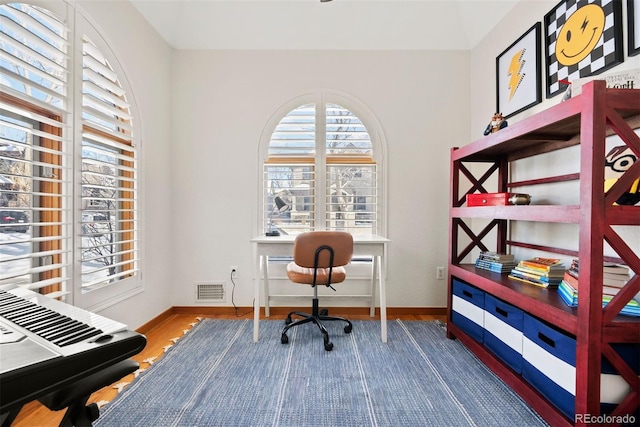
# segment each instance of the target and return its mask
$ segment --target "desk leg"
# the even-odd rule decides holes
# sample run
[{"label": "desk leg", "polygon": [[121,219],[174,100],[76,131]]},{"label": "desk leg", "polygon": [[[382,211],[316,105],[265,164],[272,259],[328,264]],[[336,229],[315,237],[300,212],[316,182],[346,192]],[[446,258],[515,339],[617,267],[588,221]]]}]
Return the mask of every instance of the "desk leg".
[{"label": "desk leg", "polygon": [[375,317],[375,311],[376,301],[375,297],[376,291],[376,276],[378,268],[379,263],[378,262],[378,257],[374,255],[373,260],[371,273],[370,296],[371,294],[370,311],[370,317]]},{"label": "desk leg", "polygon": [[255,273],[254,294],[254,328],[253,341],[258,343],[259,333],[260,307],[260,273],[261,259],[262,257],[256,254],[256,269]]},{"label": "desk leg", "polygon": [[[379,292],[380,306],[381,335],[382,342],[387,343],[387,324],[386,301],[386,286],[384,266],[383,265],[384,263],[382,259],[378,259],[378,264],[377,269],[380,288]],[[376,259],[381,257],[373,257]]]},{"label": "desk leg", "polygon": [[265,303],[264,301],[265,311],[265,317],[270,317],[269,294],[270,296],[269,289],[269,281],[268,260],[268,256],[262,256],[262,265],[263,271],[264,297]]}]

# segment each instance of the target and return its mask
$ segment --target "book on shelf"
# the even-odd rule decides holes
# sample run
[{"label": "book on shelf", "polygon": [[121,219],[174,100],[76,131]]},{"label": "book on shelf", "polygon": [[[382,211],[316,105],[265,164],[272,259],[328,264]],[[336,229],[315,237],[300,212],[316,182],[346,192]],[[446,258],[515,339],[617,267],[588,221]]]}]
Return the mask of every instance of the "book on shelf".
[{"label": "book on shelf", "polygon": [[[565,289],[569,289],[577,293],[579,285],[578,278],[572,274],[567,271],[562,279],[561,285],[563,285]],[[602,285],[602,294],[606,296],[612,297],[622,290],[623,286],[612,286]],[[640,292],[633,298],[640,303]]]},{"label": "book on shelf", "polygon": [[620,264],[613,264],[605,263],[603,266],[603,284],[611,286],[624,286],[630,278],[630,270],[628,266]]},{"label": "book on shelf", "polygon": [[[563,279],[558,287],[558,293],[565,304],[571,307],[578,307],[578,291],[570,285]],[[635,299],[631,299],[620,311],[621,315],[640,317],[640,302]],[[602,300],[602,306],[605,306],[615,297],[611,295],[603,295]]]},{"label": "book on shelf", "polygon": [[482,269],[495,272],[504,273],[508,273],[516,264],[511,262],[507,263],[496,262],[486,261],[488,260],[477,259],[475,264],[476,268]]},{"label": "book on shelf", "polygon": [[482,251],[479,255],[479,259],[490,260],[488,261],[505,262],[514,262],[514,254],[506,254],[497,252],[489,251]]},{"label": "book on shelf", "polygon": [[552,278],[541,276],[529,275],[520,271],[519,271],[514,268],[511,271],[508,276],[509,278],[517,280],[537,286],[542,287],[557,287],[563,278]]},{"label": "book on shelf", "polygon": [[514,256],[510,254],[502,254],[494,252],[481,252],[475,263],[476,268],[499,273],[508,273],[516,264],[514,260]]},{"label": "book on shelf", "polygon": [[547,271],[542,270],[529,267],[529,266],[519,263],[513,268],[516,270],[523,273],[528,274],[547,277],[560,279],[563,277],[566,270],[562,269]]},{"label": "book on shelf", "polygon": [[578,295],[577,291],[570,286],[563,280],[558,287],[558,293],[563,301],[570,307],[577,307],[578,303]]},{"label": "book on shelf", "polygon": [[565,268],[560,259],[543,258],[537,257],[530,259],[520,261],[511,271],[508,277],[520,281],[542,287],[557,287],[565,274]]},{"label": "book on shelf", "polygon": [[539,287],[546,288],[552,287],[552,288],[557,286],[558,285],[552,286],[551,286],[547,283],[546,283],[532,279],[520,277],[516,275],[510,274],[509,273],[508,278],[522,282]]},{"label": "book on shelf", "polygon": [[604,263],[603,266],[603,272],[606,273],[625,276],[629,277],[630,270],[628,266],[622,264],[610,263]]},{"label": "book on shelf", "polygon": [[603,273],[603,284],[611,286],[622,287],[627,283],[630,278],[628,275],[612,275],[609,273]]},{"label": "book on shelf", "polygon": [[545,271],[555,271],[560,270],[564,271],[566,269],[561,259],[551,258],[536,257],[531,259],[523,260],[518,264],[532,269],[535,269]]},{"label": "book on shelf", "polygon": [[[622,288],[630,279],[631,270],[628,266],[620,264],[604,263],[603,268],[603,285],[606,287]],[[579,264],[577,259],[574,259],[569,270],[566,271],[575,278],[577,282],[579,275]],[[566,276],[564,280],[567,280]]]},{"label": "book on shelf", "polygon": [[[632,299],[621,309],[620,314],[625,315],[640,317],[640,303],[634,299]],[[603,307],[607,305],[613,298],[609,296],[603,296]]]},{"label": "book on shelf", "polygon": [[563,280],[573,288],[577,290],[578,288],[578,280],[577,276],[571,273],[571,270],[568,270],[564,273]]}]

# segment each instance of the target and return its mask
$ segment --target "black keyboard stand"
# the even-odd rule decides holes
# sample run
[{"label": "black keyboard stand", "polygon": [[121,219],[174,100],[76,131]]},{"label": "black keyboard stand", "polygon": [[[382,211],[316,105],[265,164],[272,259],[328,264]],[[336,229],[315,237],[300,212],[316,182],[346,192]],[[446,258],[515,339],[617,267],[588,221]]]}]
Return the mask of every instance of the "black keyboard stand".
[{"label": "black keyboard stand", "polygon": [[86,405],[87,402],[92,393],[114,383],[114,382],[135,371],[139,368],[139,363],[131,359],[127,359],[106,368],[85,378],[42,397],[38,399],[41,403],[51,410],[56,411],[62,410],[68,408],[59,426],[62,427],[90,427],[95,420],[99,418],[99,407],[94,403]]},{"label": "black keyboard stand", "polygon": [[[127,375],[136,371],[139,367],[139,363],[131,359],[126,359],[89,376],[66,386],[56,391],[43,396],[38,399],[44,406],[53,411],[67,410],[61,422],[58,427],[91,427],[93,422],[99,418],[99,407],[94,403],[86,404],[92,393],[112,384]],[[17,407],[4,414],[0,417],[1,427],[9,427],[20,411],[21,407]]]}]

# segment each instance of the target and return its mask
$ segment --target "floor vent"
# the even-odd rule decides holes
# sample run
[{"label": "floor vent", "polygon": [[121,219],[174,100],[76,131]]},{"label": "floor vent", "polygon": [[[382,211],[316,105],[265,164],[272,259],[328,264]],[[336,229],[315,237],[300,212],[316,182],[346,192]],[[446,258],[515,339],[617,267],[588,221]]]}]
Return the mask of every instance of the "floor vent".
[{"label": "floor vent", "polygon": [[195,284],[195,302],[224,302],[226,301],[224,282],[200,282]]}]

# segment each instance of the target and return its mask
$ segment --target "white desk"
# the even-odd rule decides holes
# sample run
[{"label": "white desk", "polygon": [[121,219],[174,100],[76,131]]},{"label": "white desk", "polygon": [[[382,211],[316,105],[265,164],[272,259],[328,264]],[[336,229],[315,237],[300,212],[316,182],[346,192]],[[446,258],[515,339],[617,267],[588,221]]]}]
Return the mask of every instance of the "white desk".
[{"label": "white desk", "polygon": [[[295,236],[291,235],[284,235],[272,237],[261,235],[250,240],[254,245],[254,255],[256,259],[256,265],[254,291],[254,341],[258,342],[259,332],[260,302],[260,274],[262,269],[264,289],[265,317],[269,317],[269,285],[268,256],[292,256]],[[354,256],[372,256],[373,260],[371,276],[371,295],[370,316],[375,317],[375,287],[376,277],[378,278],[380,307],[381,333],[382,342],[387,342],[386,287],[385,282],[387,245],[391,240],[380,236],[373,235],[353,235],[354,241]]]}]

